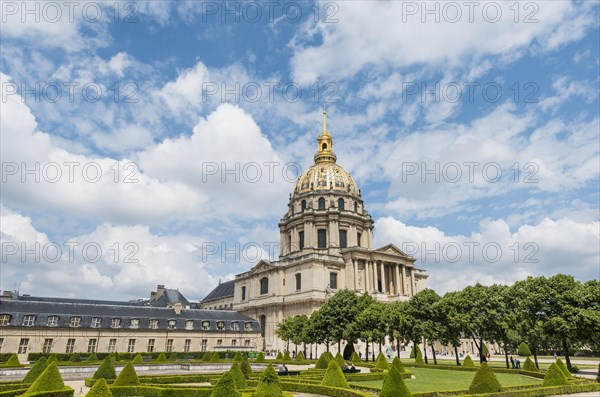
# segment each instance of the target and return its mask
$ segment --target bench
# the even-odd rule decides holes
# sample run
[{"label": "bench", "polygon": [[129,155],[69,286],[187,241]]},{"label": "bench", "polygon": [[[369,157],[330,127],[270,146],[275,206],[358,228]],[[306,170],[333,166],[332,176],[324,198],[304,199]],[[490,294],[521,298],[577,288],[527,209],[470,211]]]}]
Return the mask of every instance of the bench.
[{"label": "bench", "polygon": [[361,371],[361,369],[343,369],[343,373],[350,373],[348,374],[360,373]]},{"label": "bench", "polygon": [[278,371],[278,376],[295,376],[299,375],[301,371],[297,370],[298,371],[292,371],[282,372]]}]

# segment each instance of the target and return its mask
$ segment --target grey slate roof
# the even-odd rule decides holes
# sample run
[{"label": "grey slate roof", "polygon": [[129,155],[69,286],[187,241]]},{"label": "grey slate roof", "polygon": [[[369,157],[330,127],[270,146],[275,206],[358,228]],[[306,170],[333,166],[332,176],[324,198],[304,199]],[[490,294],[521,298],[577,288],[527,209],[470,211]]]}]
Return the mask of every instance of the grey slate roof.
[{"label": "grey slate roof", "polygon": [[151,306],[160,307],[165,307],[169,305],[169,304],[173,304],[179,302],[185,306],[189,306],[190,302],[177,290],[173,289],[166,289],[161,297],[155,300],[150,300],[149,303]]},{"label": "grey slate roof", "polygon": [[70,317],[75,316],[81,317],[81,323],[80,328],[91,328],[92,318],[97,317],[101,318],[100,329],[111,329],[112,318],[121,318],[120,329],[130,329],[131,319],[139,319],[139,330],[149,329],[150,319],[158,319],[158,329],[168,329],[168,320],[176,320],[176,329],[186,331],[185,327],[187,319],[193,321],[193,331],[202,330],[202,322],[209,321],[209,331],[217,331],[217,322],[223,321],[225,326],[224,331],[233,331],[231,323],[239,322],[239,332],[244,332],[246,322],[252,325],[252,332],[258,332],[260,327],[257,321],[249,317],[234,311],[190,309],[182,309],[179,315],[172,308],[152,307],[136,305],[110,304],[94,304],[63,302],[48,302],[36,300],[27,301],[23,300],[0,300],[0,314],[10,314],[9,326],[22,327],[25,315],[36,315],[34,327],[48,327],[48,317],[54,315],[59,316],[57,328],[70,328]]},{"label": "grey slate roof", "polygon": [[206,302],[225,298],[229,297],[233,297],[234,293],[234,289],[235,281],[231,279],[231,281],[224,282],[220,284],[211,291],[201,302]]}]

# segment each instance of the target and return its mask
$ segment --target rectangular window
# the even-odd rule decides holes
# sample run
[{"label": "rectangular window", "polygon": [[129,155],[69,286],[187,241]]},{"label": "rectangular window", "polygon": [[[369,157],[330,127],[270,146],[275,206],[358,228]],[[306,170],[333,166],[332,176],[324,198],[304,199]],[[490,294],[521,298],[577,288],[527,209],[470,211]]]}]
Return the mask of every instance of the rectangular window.
[{"label": "rectangular window", "polygon": [[221,340],[223,339],[217,339],[217,343],[216,344],[217,346],[221,346],[223,341]]},{"label": "rectangular window", "polygon": [[25,315],[23,321],[23,326],[33,326],[35,322],[35,315]]},{"label": "rectangular window", "polygon": [[58,326],[58,322],[59,318],[58,316],[49,316],[47,326],[54,327]]},{"label": "rectangular window", "polygon": [[231,329],[235,331],[239,331],[239,323],[237,322],[232,322],[231,325]]},{"label": "rectangular window", "polygon": [[111,328],[120,328],[121,324],[121,319],[119,318],[112,318],[111,324]]},{"label": "rectangular window", "polygon": [[87,353],[92,353],[96,352],[97,343],[97,339],[90,339],[88,343]]},{"label": "rectangular window", "polygon": [[8,314],[3,314],[1,315],[0,316],[0,326],[8,326],[10,321],[11,316]]},{"label": "rectangular window", "polygon": [[21,338],[20,341],[17,354],[23,354],[27,353],[28,346],[29,342],[29,338]]},{"label": "rectangular window", "polygon": [[246,322],[244,326],[245,330],[248,331],[252,331],[252,323],[248,322]]},{"label": "rectangular window", "polygon": [[217,329],[222,331],[223,329],[224,331],[224,322],[220,321],[218,322],[217,323]]},{"label": "rectangular window", "polygon": [[68,339],[67,341],[65,353],[70,354],[74,352],[75,340],[76,339]]},{"label": "rectangular window", "polygon": [[209,321],[203,321],[202,324],[202,329],[205,330],[209,330],[210,326],[210,325]]},{"label": "rectangular window", "polygon": [[112,338],[110,339],[109,340],[108,352],[110,353],[112,353],[116,352],[116,345],[117,339],[115,338]]},{"label": "rectangular window", "polygon": [[361,246],[361,242],[362,234],[361,233],[357,233],[357,246],[361,247],[359,246]]},{"label": "rectangular window", "polygon": [[187,320],[185,324],[185,329],[188,330],[192,330],[193,328],[193,321],[191,320]]},{"label": "rectangular window", "polygon": [[246,286],[242,286],[241,289],[241,299],[242,301],[246,299]]},{"label": "rectangular window", "polygon": [[135,347],[136,339],[129,339],[128,343],[128,347],[127,352],[130,353],[134,352],[135,351]]},{"label": "rectangular window", "polygon": [[295,278],[296,290],[301,290],[301,273],[297,273],[296,275],[295,273]]},{"label": "rectangular window", "polygon": [[149,339],[148,341],[147,348],[147,352],[154,352],[155,344],[155,339]]},{"label": "rectangular window", "polygon": [[191,339],[185,339],[184,344],[184,352],[189,352],[191,347]]},{"label": "rectangular window", "polygon": [[292,237],[290,232],[288,235],[288,244],[289,252],[293,252],[292,243]]},{"label": "rectangular window", "polygon": [[299,234],[299,248],[301,251],[304,247],[304,231],[300,231]]},{"label": "rectangular window", "polygon": [[169,320],[168,323],[168,328],[171,329],[175,329],[176,327],[176,320]]},{"label": "rectangular window", "polygon": [[339,230],[339,244],[340,248],[347,248],[347,231],[345,230]]},{"label": "rectangular window", "polygon": [[81,317],[75,316],[70,318],[70,326],[73,327],[79,327],[81,323]]},{"label": "rectangular window", "polygon": [[43,353],[52,353],[53,341],[53,339],[45,339],[44,342],[43,349]]},{"label": "rectangular window", "polygon": [[249,339],[246,339],[244,342],[244,346],[249,347],[251,342]]},{"label": "rectangular window", "polygon": [[97,317],[93,317],[92,319],[91,326],[93,328],[99,328],[101,325],[101,318]]},{"label": "rectangular window", "polygon": [[331,272],[330,275],[330,281],[329,285],[331,289],[337,289],[337,273],[333,272]]},{"label": "rectangular window", "polygon": [[201,350],[202,352],[206,352],[207,348],[207,339],[202,339],[201,342]]},{"label": "rectangular window", "polygon": [[318,248],[321,249],[327,248],[327,241],[326,230],[324,229],[319,229],[317,230],[318,238]]},{"label": "rectangular window", "polygon": [[172,352],[173,350],[173,339],[167,339],[166,348],[166,352]]},{"label": "rectangular window", "polygon": [[130,322],[130,328],[135,329],[139,328],[139,319],[131,319]]},{"label": "rectangular window", "polygon": [[231,346],[235,346],[237,345],[237,341],[236,339],[232,339],[231,344]]},{"label": "rectangular window", "polygon": [[151,319],[149,323],[149,328],[152,329],[158,329],[158,320],[156,319]]}]

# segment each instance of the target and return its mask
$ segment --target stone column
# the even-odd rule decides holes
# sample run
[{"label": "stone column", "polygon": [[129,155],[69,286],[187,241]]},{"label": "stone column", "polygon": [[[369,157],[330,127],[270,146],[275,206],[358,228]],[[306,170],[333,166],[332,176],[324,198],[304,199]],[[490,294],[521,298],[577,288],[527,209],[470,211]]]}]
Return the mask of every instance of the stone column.
[{"label": "stone column", "polygon": [[382,293],[387,293],[386,277],[385,270],[385,263],[382,261],[380,261],[381,266],[382,282]]},{"label": "stone column", "polygon": [[396,286],[395,291],[397,295],[400,295],[402,292],[400,273],[399,269],[400,267],[399,263],[394,265],[396,281]]},{"label": "stone column", "polygon": [[354,289],[355,291],[359,289],[358,282],[358,265],[357,260],[353,259],[352,260],[353,273],[354,283]]},{"label": "stone column", "polygon": [[372,290],[372,272],[371,272],[368,260],[365,260],[364,264],[365,284],[365,291],[369,292],[370,291]]},{"label": "stone column", "polygon": [[374,277],[373,276],[374,287],[374,291],[378,292],[378,282],[379,280],[377,272],[377,266],[375,261],[371,261],[371,264],[373,269],[373,273]]}]

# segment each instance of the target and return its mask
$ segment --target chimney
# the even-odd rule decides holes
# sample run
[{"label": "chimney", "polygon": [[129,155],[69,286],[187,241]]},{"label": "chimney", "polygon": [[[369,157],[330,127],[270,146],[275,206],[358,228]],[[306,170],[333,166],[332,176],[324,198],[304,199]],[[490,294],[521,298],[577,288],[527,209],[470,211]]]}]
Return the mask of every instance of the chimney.
[{"label": "chimney", "polygon": [[153,301],[160,299],[160,297],[164,294],[165,290],[165,286],[163,285],[157,285],[156,291],[151,292],[150,296],[150,300]]},{"label": "chimney", "polygon": [[181,313],[182,307],[182,303],[180,302],[176,302],[173,306],[173,308],[176,314],[179,315]]}]

